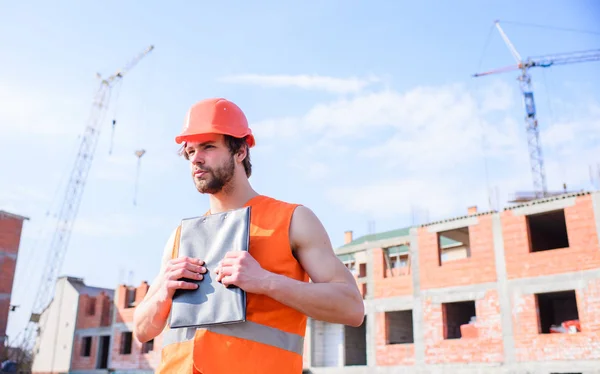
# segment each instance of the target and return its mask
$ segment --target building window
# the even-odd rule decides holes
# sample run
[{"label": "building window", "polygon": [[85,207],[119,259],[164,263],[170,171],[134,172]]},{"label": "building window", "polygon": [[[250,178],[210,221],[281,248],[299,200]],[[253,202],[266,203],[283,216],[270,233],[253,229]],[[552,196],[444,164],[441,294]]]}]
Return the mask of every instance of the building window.
[{"label": "building window", "polygon": [[530,252],[536,252],[569,247],[569,242],[564,211],[564,209],[532,215],[527,216],[527,220],[530,242]]},{"label": "building window", "polygon": [[461,228],[439,232],[438,233],[438,249],[439,263],[440,267],[444,263],[451,261],[463,259],[471,257],[470,239],[469,228],[467,227],[463,227]]},{"label": "building window", "polygon": [[341,348],[344,352],[343,357],[344,366],[363,366],[367,364],[367,350],[366,327],[367,322],[365,317],[362,324],[358,327],[348,326],[343,326],[343,332]]},{"label": "building window", "polygon": [[367,274],[366,263],[360,263],[359,266],[358,278],[363,278],[367,276]]},{"label": "building window", "polygon": [[575,291],[571,290],[567,291],[536,294],[536,301],[539,314],[539,332],[543,334],[552,333],[576,333],[581,331],[579,320],[577,304]]},{"label": "building window", "polygon": [[92,337],[84,337],[82,338],[81,349],[81,356],[85,357],[89,357],[91,355],[91,351]]},{"label": "building window", "polygon": [[409,268],[409,261],[408,246],[404,245],[399,246],[391,247],[385,249],[383,254],[384,256],[384,277],[390,277],[404,275],[408,275],[409,273],[408,266]]},{"label": "building window", "polygon": [[132,288],[127,288],[126,295],[125,307],[128,308],[135,307],[136,292],[136,288],[130,287]]},{"label": "building window", "polygon": [[143,343],[142,348],[142,353],[145,354],[151,352],[149,351],[153,351],[154,345],[154,339],[150,340],[150,341]]},{"label": "building window", "polygon": [[442,307],[444,323],[444,339],[459,339],[462,337],[461,328],[462,325],[467,325],[476,321],[476,310],[474,301],[464,301],[462,302],[443,303]]},{"label": "building window", "polygon": [[132,332],[123,332],[121,335],[120,354],[124,355],[131,354],[132,350]]},{"label": "building window", "polygon": [[386,344],[410,344],[414,343],[413,322],[413,317],[412,310],[406,310],[400,311],[385,312],[386,338]]},{"label": "building window", "polygon": [[95,314],[96,304],[96,298],[89,298],[88,300],[86,313],[88,316],[92,316]]}]

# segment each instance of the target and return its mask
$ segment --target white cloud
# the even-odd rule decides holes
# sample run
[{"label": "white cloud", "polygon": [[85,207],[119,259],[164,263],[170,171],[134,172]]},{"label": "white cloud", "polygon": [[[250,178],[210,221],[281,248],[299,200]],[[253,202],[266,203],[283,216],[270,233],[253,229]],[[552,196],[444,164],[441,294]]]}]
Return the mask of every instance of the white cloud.
[{"label": "white cloud", "polygon": [[229,83],[254,85],[266,87],[294,87],[309,90],[313,90],[322,91],[339,94],[358,93],[371,84],[380,82],[379,78],[372,76],[365,78],[358,78],[354,77],[348,78],[340,78],[316,75],[272,75],[250,74],[242,74],[223,77],[220,81]]},{"label": "white cloud", "polygon": [[[421,210],[426,212],[430,219],[446,216],[463,208],[467,190],[460,186],[460,180],[456,178],[445,182],[443,187],[432,178],[383,178],[375,183],[360,185],[352,185],[333,187],[327,190],[327,197],[346,210],[352,213],[360,213],[381,219],[388,219],[407,213],[416,205]],[[474,200],[482,196],[470,196]]]},{"label": "white cloud", "polygon": [[493,80],[481,88],[480,92],[482,96],[481,110],[482,112],[503,111],[507,111],[515,103],[517,91],[515,90],[513,86],[508,85],[506,82],[498,80]]},{"label": "white cloud", "polygon": [[[514,105],[519,94],[504,83],[493,82],[479,91],[472,91],[459,84],[440,86],[418,87],[402,93],[388,89],[316,104],[302,116],[268,119],[254,124],[259,139],[268,145],[289,144],[285,139],[293,139],[298,146],[298,155],[289,154],[290,159],[298,158],[308,168],[315,168],[314,178],[322,178],[326,196],[334,203],[351,212],[386,218],[407,214],[415,202],[432,217],[461,213],[466,205],[479,204],[488,208],[488,185],[499,188],[500,204],[504,204],[512,191],[532,189],[526,136],[520,107]],[[577,155],[591,163],[600,151],[589,139],[597,139],[600,134],[600,117],[593,104],[578,111],[575,121],[558,123],[545,129],[542,136],[550,190],[556,190],[565,178],[575,185],[586,184],[582,177],[587,174],[588,164],[582,164]],[[489,182],[485,177],[484,156],[488,164]]]},{"label": "white cloud", "polygon": [[[306,133],[319,136],[321,141],[342,141],[370,138],[387,131],[388,136],[370,145],[362,145],[357,151],[358,156],[381,161],[390,167],[405,162],[417,168],[427,165],[446,167],[471,157],[480,157],[482,153],[482,130],[485,134],[489,153],[504,153],[513,148],[517,137],[518,124],[507,115],[494,124],[483,118],[482,110],[489,110],[492,105],[489,94],[485,94],[483,100],[478,100],[462,85],[450,85],[438,87],[419,87],[404,93],[388,90],[357,96],[351,99],[340,99],[329,103],[317,104],[303,116],[298,118],[269,119],[254,125],[259,135],[268,138],[296,137]],[[509,100],[503,100],[503,108]],[[502,108],[496,104],[495,109]]]}]

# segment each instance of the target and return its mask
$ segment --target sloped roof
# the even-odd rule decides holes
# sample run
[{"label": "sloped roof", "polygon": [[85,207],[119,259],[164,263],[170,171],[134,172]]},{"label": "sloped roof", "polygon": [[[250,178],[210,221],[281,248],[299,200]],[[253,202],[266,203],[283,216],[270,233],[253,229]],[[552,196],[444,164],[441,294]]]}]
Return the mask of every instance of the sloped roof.
[{"label": "sloped roof", "polygon": [[5,216],[22,220],[29,220],[29,218],[24,216],[19,215],[2,210],[0,210],[0,216]]},{"label": "sloped roof", "polygon": [[89,296],[94,297],[98,296],[100,293],[104,292],[107,296],[112,297],[114,296],[114,290],[106,288],[94,287],[85,285],[85,284],[82,278],[66,277],[69,283],[76,289],[79,294],[85,294]]},{"label": "sloped roof", "polygon": [[547,203],[553,201],[587,195],[589,195],[593,192],[587,191],[581,191],[577,192],[574,192],[556,195],[545,198],[538,199],[534,200],[524,203],[512,206],[506,207],[504,209],[505,211],[514,209],[522,207],[535,205]]},{"label": "sloped roof", "polygon": [[422,224],[418,227],[426,227],[441,223],[455,221],[472,217],[474,217],[492,214],[498,212],[494,210],[490,210],[490,211],[481,212],[464,215],[450,218],[436,221],[429,222],[424,224]]},{"label": "sloped roof", "polygon": [[361,244],[369,242],[372,242],[387,239],[405,237],[409,235],[411,226],[405,228],[397,229],[383,232],[379,233],[365,235],[353,240],[349,243],[343,245],[338,248],[343,248]]}]

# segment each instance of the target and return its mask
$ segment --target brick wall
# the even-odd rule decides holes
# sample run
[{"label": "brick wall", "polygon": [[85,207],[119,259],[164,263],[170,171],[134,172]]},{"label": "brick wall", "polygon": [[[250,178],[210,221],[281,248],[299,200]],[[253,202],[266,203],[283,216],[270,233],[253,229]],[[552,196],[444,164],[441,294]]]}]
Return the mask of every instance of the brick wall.
[{"label": "brick wall", "polygon": [[[374,288],[374,298],[383,298],[397,296],[407,296],[412,295],[412,278],[408,269],[404,274],[398,271],[404,269],[391,269],[396,270],[393,274],[388,269],[387,274],[385,274],[386,270],[385,255],[383,249],[377,248],[373,250],[373,262],[374,272],[373,276]],[[388,274],[388,278],[383,276]]]},{"label": "brick wall", "polygon": [[12,290],[15,272],[16,266],[16,260],[13,256],[9,256],[1,252],[0,253],[0,294],[10,294]]},{"label": "brick wall", "polygon": [[376,314],[376,362],[378,366],[401,365],[414,365],[415,361],[414,350],[414,344],[409,343],[403,344],[387,344],[387,336],[388,322],[392,322],[386,318],[386,313],[382,312]]},{"label": "brick wall", "polygon": [[[103,292],[95,297],[84,294],[79,296],[79,305],[76,329],[82,329],[89,328],[110,326],[111,320],[111,309],[112,301],[110,297]],[[90,314],[91,310],[90,308],[93,308],[93,314]]]},{"label": "brick wall", "polygon": [[5,215],[0,212],[0,250],[6,253],[13,254],[17,254],[19,247],[21,237],[21,233],[22,229],[23,219],[10,215]]},{"label": "brick wall", "polygon": [[116,310],[117,315],[116,318],[116,323],[123,323],[132,322],[135,308],[127,306],[127,292],[130,290],[135,289],[135,301],[134,306],[141,302],[145,296],[148,291],[149,287],[148,283],[144,281],[137,287],[129,287],[125,285],[120,285],[117,289],[115,298]]},{"label": "brick wall", "polygon": [[529,237],[526,216],[522,215],[514,215],[513,211],[509,210],[502,213],[502,225],[506,255],[507,275],[509,279],[547,275],[591,269],[600,267],[600,251],[595,223],[591,195],[577,197],[575,205],[565,208],[565,217],[569,241],[569,248],[563,248],[530,253]]},{"label": "brick wall", "polygon": [[428,231],[428,227],[423,227],[418,230],[419,258],[421,289],[426,289],[466,285],[496,281],[495,261],[493,245],[492,215],[477,216],[479,222],[469,227],[469,231],[471,254],[469,258],[445,262],[440,266],[439,261],[438,235]]},{"label": "brick wall", "polygon": [[134,308],[126,305],[127,294],[129,287],[123,285],[119,285],[116,292],[115,301],[115,312],[117,313],[116,318],[116,323],[122,323],[129,322],[133,321]]},{"label": "brick wall", "polygon": [[[131,344],[131,354],[121,354],[122,342],[122,333],[130,331],[136,304],[137,305],[142,301],[149,289],[149,284],[144,281],[137,287],[129,287],[125,285],[121,285],[117,288],[115,296],[115,312],[116,314],[115,323],[120,325],[113,328],[113,339],[111,347],[111,367],[115,369],[143,369],[148,370],[156,368],[160,361],[160,354],[162,342],[162,335],[157,336],[154,340],[153,350],[147,353],[143,353],[143,344],[133,334]],[[135,288],[135,301],[133,307],[127,305],[127,292]]]},{"label": "brick wall", "polygon": [[[5,334],[6,329],[7,325],[10,301],[8,298],[4,298],[6,299],[0,299],[0,311],[2,314],[0,320],[0,336],[4,336]],[[0,345],[0,358],[2,358],[1,354],[3,346]]]},{"label": "brick wall", "polygon": [[160,357],[162,341],[162,335],[157,336],[154,341],[154,346],[153,350],[147,353],[142,353],[143,345],[133,334],[131,345],[131,353],[127,354],[121,354],[122,344],[122,333],[130,330],[119,328],[115,328],[113,331],[113,339],[110,353],[111,357],[111,362],[110,367],[114,369],[126,370],[129,369],[143,369],[147,370],[157,368],[160,361]]},{"label": "brick wall", "polygon": [[82,356],[81,351],[82,353],[83,337],[76,334],[74,344],[73,352],[71,362],[71,369],[76,370],[91,370],[95,368],[97,355],[98,351],[99,337],[94,335],[91,340],[91,347],[89,356]]},{"label": "brick wall", "polygon": [[576,290],[577,304],[582,331],[575,334],[540,334],[539,329],[538,309],[535,294],[517,294],[513,296],[513,321],[515,341],[516,357],[517,361],[564,360],[585,360],[600,359],[600,280],[594,280],[586,283],[585,287]]},{"label": "brick wall", "polygon": [[444,323],[443,304],[435,303],[429,297],[423,298],[425,359],[426,363],[433,364],[439,363],[498,362],[503,361],[503,348],[501,326],[500,308],[497,291],[492,290],[487,292],[483,298],[475,301],[477,321],[475,325],[478,333],[477,337],[445,340],[444,336],[445,328]]},{"label": "brick wall", "polygon": [[[13,286],[16,267],[17,256],[20,244],[23,221],[26,218],[0,212],[0,339],[4,340],[6,335],[6,330],[9,315],[11,294]],[[0,359],[4,357],[4,344],[0,344]]]}]

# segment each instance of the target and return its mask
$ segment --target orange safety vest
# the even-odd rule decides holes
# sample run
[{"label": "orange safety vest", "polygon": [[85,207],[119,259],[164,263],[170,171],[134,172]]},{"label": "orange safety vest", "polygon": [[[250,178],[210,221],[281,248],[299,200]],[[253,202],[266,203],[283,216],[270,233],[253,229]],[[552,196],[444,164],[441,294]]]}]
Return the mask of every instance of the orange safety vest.
[{"label": "orange safety vest", "polygon": [[[293,374],[302,372],[304,340],[307,319],[306,315],[267,296],[247,293],[246,322],[198,329],[190,328],[165,329],[160,363],[155,373],[163,373],[176,374],[180,373],[219,374],[231,373],[238,374]],[[255,196],[245,206],[252,206],[249,252],[265,270],[305,282],[309,281],[308,275],[293,255],[289,238],[289,228],[293,212],[298,205],[282,202],[266,196]],[[178,235],[175,240],[172,258],[178,257]]]}]

